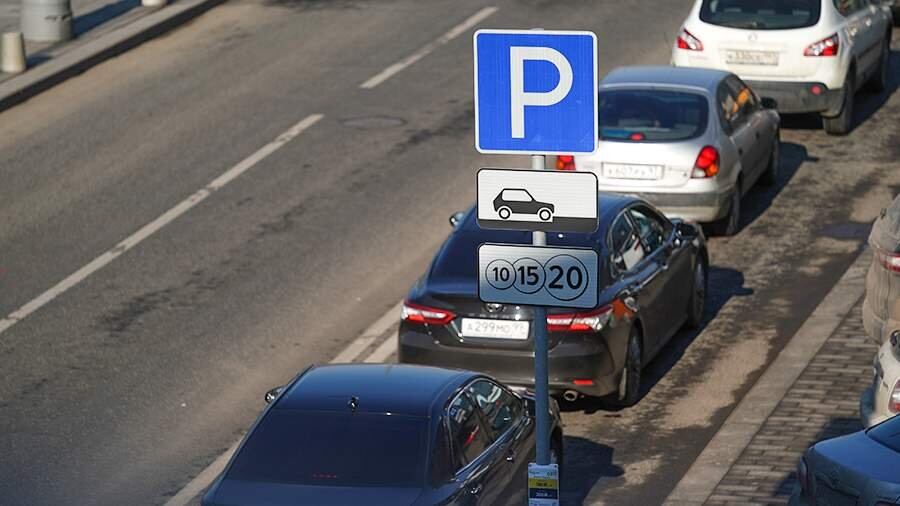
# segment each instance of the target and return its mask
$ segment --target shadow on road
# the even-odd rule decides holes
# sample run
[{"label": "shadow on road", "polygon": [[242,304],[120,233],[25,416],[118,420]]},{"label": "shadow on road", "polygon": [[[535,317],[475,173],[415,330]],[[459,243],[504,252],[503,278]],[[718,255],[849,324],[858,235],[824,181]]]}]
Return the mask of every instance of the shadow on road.
[{"label": "shadow on road", "polygon": [[624,472],[622,468],[613,463],[613,448],[583,438],[566,436],[564,440],[564,472],[566,477],[563,481],[564,487],[561,491],[561,505],[581,505],[589,492],[600,478],[623,476]]},{"label": "shadow on road", "polygon": [[[690,330],[683,329],[676,333],[651,362],[644,367],[641,379],[641,399],[672,369],[693,341],[706,327],[731,298],[752,295],[754,290],[744,287],[744,274],[731,268],[724,268],[711,265],[709,269],[707,299],[703,320],[699,328]],[[566,412],[581,411],[588,415],[599,411],[620,411],[624,408],[615,404],[611,398],[583,398],[571,403],[560,398],[559,402],[561,411]]]},{"label": "shadow on road", "polygon": [[72,22],[72,27],[73,31],[76,36],[80,35],[94,28],[141,5],[140,0],[120,0],[117,2],[111,3],[87,13],[76,17]]},{"label": "shadow on road", "polygon": [[780,162],[778,178],[775,185],[767,187],[760,185],[756,185],[746,194],[741,202],[742,206],[739,230],[741,230],[761,216],[770,206],[779,193],[785,188],[804,162],[817,162],[819,158],[810,156],[805,146],[790,142],[780,142]]}]

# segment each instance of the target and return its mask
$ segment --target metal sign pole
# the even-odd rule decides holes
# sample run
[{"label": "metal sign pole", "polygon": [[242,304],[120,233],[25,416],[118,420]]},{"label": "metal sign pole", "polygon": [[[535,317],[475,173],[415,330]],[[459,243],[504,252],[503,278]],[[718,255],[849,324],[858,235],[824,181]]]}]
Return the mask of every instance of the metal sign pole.
[{"label": "metal sign pole", "polygon": [[[547,320],[547,312],[544,306],[533,306],[534,315],[535,387],[536,426],[537,435],[536,458],[538,465],[550,465],[549,437],[550,420],[549,409],[548,349]],[[546,246],[546,232],[540,231],[534,231],[532,237],[532,244],[536,246]],[[532,170],[545,170],[545,155],[532,155]]]}]

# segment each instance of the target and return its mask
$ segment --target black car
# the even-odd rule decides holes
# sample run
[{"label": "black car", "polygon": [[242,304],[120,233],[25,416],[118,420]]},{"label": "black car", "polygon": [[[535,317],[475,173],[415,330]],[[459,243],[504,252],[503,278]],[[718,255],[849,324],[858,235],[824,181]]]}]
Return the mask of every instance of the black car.
[{"label": "black car", "polygon": [[[555,393],[573,401],[581,395],[600,396],[615,394],[620,403],[630,405],[639,399],[641,371],[681,326],[699,326],[706,298],[708,260],[704,237],[698,225],[678,220],[672,222],[643,200],[611,194],[600,194],[599,230],[591,234],[547,233],[547,245],[594,248],[600,257],[598,306],[592,310],[548,309],[550,388]],[[477,224],[474,209],[450,218],[455,228],[437,253],[426,274],[413,285],[404,304],[399,334],[399,362],[479,369],[511,385],[533,385],[533,315],[531,307],[482,303],[477,296],[477,247],[483,243],[531,244],[529,232],[481,230]]]},{"label": "black car", "polygon": [[555,211],[555,206],[551,203],[537,201],[526,189],[516,188],[509,188],[501,191],[493,201],[493,206],[499,217],[505,220],[509,218],[513,214],[531,214],[536,215],[543,221],[550,221]]},{"label": "black car", "polygon": [[[525,504],[527,500],[527,463],[533,459],[535,442],[534,399],[525,393],[515,392],[486,376],[467,371],[394,364],[347,364],[309,367],[287,385],[266,393],[268,405],[241,443],[228,464],[203,498],[203,506],[282,505],[464,505]],[[557,404],[552,402],[551,451],[553,461],[562,464],[563,437]]]}]

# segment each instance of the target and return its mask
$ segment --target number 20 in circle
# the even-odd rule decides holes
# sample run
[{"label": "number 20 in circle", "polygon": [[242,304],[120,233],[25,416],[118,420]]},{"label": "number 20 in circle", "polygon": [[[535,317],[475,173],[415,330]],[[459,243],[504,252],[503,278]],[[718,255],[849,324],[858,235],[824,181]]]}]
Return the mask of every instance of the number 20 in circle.
[{"label": "number 20 in circle", "polygon": [[551,296],[562,301],[572,301],[583,294],[588,284],[588,270],[580,260],[570,255],[562,254],[553,257],[545,263],[546,279],[544,287]]}]

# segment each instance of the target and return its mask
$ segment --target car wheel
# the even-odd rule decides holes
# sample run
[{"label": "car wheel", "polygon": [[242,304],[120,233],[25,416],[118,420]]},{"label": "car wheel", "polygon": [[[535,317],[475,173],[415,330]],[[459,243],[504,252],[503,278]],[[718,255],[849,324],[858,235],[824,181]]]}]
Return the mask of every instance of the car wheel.
[{"label": "car wheel", "polygon": [[770,158],[768,165],[764,173],[760,177],[759,182],[765,186],[774,186],[777,182],[780,159],[780,132],[776,132],[774,143],[771,149]]},{"label": "car wheel", "polygon": [[852,69],[845,81],[843,98],[841,112],[836,116],[831,118],[823,117],[823,122],[824,130],[830,135],[845,135],[850,132],[851,127],[854,99],[854,82]]},{"label": "car wheel", "polygon": [[505,207],[501,207],[498,211],[498,214],[500,218],[505,220],[509,218],[511,216],[511,212],[510,208],[503,206]]},{"label": "car wheel", "polygon": [[546,208],[543,208],[539,210],[538,214],[539,218],[543,221],[548,221],[552,218],[552,214],[550,210]]},{"label": "car wheel", "polygon": [[740,216],[741,186],[740,178],[736,183],[731,199],[728,214],[724,217],[712,224],[712,231],[715,235],[724,236],[731,236],[737,233],[739,228]]},{"label": "car wheel", "polygon": [[890,70],[890,37],[888,37],[883,41],[879,63],[878,72],[874,73],[868,84],[869,91],[876,93],[880,93],[886,89]]},{"label": "car wheel", "polygon": [[640,397],[640,390],[642,366],[642,349],[641,336],[640,332],[636,326],[632,326],[627,346],[626,357],[619,386],[617,401],[620,406],[629,407],[635,405],[638,401]]},{"label": "car wheel", "polygon": [[707,281],[707,267],[702,258],[698,258],[695,264],[690,298],[685,326],[691,329],[699,327],[702,322],[706,299],[708,282]]}]

